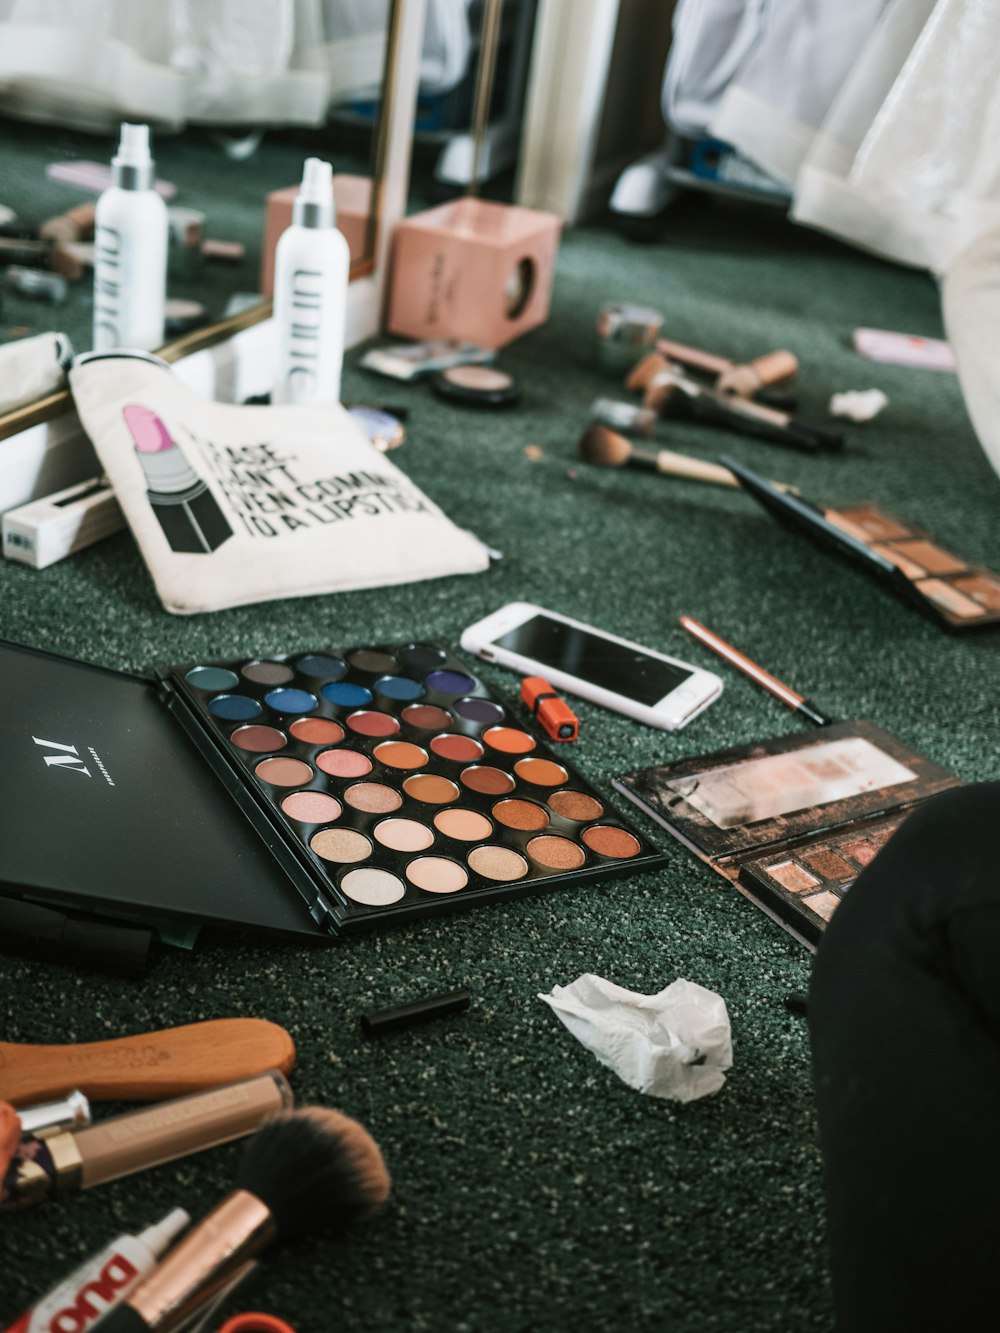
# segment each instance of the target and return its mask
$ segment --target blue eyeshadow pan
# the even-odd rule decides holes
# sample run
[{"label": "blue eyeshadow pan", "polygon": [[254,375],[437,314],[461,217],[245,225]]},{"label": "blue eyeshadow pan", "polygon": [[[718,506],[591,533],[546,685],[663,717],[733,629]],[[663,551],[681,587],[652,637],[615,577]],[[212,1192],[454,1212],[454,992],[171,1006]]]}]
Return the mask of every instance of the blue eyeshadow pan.
[{"label": "blue eyeshadow pan", "polygon": [[260,716],[262,709],[260,703],[254,699],[245,696],[237,695],[221,694],[207,702],[208,711],[214,716],[223,720],[234,721],[244,721]]},{"label": "blue eyeshadow pan", "polygon": [[269,707],[276,711],[290,714],[294,713],[298,714],[307,713],[314,710],[318,706],[318,702],[314,695],[304,690],[293,688],[280,688],[269,691],[265,696],[265,701]]},{"label": "blue eyeshadow pan", "polygon": [[425,679],[428,687],[442,693],[455,695],[464,694],[476,687],[476,680],[464,673],[451,670],[437,670],[429,673]]},{"label": "blue eyeshadow pan", "polygon": [[371,702],[373,697],[371,691],[363,686],[348,682],[341,683],[329,683],[322,686],[320,692],[327,701],[339,706],[350,707],[356,707],[365,705]]},{"label": "blue eyeshadow pan", "polygon": [[421,697],[424,693],[424,687],[418,682],[407,677],[399,676],[385,676],[376,681],[374,688],[376,693],[401,701],[412,701]]}]

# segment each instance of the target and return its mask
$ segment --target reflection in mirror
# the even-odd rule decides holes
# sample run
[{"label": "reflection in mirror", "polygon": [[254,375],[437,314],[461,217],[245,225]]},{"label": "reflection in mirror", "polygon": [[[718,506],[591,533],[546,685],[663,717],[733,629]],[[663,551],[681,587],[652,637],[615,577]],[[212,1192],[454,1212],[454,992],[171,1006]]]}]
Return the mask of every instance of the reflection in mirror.
[{"label": "reflection in mirror", "polygon": [[372,217],[372,169],[383,88],[391,0],[294,0],[251,6],[191,0],[116,0],[84,10],[77,0],[51,0],[30,10],[17,0],[0,0],[0,344],[57,328],[68,335],[77,352],[91,347],[93,323],[93,205],[106,184],[122,121],[149,124],[157,182],[169,208],[168,341],[225,322],[223,332],[266,316],[274,246],[308,155],[332,162],[341,226],[351,246],[352,279],[371,272],[377,236]]}]

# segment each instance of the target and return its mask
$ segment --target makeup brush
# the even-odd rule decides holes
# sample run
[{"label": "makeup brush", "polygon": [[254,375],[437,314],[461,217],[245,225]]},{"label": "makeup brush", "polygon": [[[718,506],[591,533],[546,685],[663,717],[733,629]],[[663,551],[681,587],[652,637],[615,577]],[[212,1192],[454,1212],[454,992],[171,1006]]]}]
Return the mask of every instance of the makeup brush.
[{"label": "makeup brush", "polygon": [[843,446],[843,434],[803,422],[791,415],[740,397],[722,394],[706,388],[668,364],[647,381],[642,404],[662,414],[666,411],[695,418],[710,424],[766,439],[808,452],[831,451]]},{"label": "makeup brush", "polygon": [[224,1291],[231,1290],[269,1245],[322,1230],[342,1230],[356,1218],[377,1210],[388,1198],[391,1183],[379,1147],[361,1124],[337,1111],[316,1107],[279,1115],[260,1128],[248,1144],[231,1193],[185,1236],[151,1274],[137,1284],[121,1303],[94,1324],[95,1333],[166,1333],[187,1325]]},{"label": "makeup brush", "polygon": [[92,1100],[150,1101],[177,1096],[236,1081],[276,1068],[287,1074],[295,1064],[296,1052],[292,1039],[281,1026],[255,1017],[213,1020],[92,1043],[56,1045],[37,1045],[0,1042],[0,1095],[17,1106],[56,1097],[71,1089],[78,1089]]},{"label": "makeup brush", "polygon": [[[604,425],[592,424],[581,435],[578,447],[581,457],[587,462],[601,466],[635,466],[674,476],[732,488],[741,484],[733,472],[721,465],[694,458],[665,449],[646,449],[633,445],[631,441]],[[793,487],[774,482],[780,490],[794,491]]]}]

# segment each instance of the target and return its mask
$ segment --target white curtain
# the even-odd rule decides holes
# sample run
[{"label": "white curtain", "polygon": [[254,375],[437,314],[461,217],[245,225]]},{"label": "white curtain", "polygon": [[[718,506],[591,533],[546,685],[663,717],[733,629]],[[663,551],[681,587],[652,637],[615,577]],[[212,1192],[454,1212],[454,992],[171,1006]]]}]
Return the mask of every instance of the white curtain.
[{"label": "white curtain", "polygon": [[160,129],[179,129],[189,121],[252,126],[322,123],[332,102],[377,93],[381,85],[388,0],[165,0],[0,0],[0,109],[10,114],[103,131],[125,118],[152,122]]},{"label": "white curtain", "polygon": [[[891,259],[930,270],[942,281],[944,318],[970,415],[986,453],[1000,473],[1000,0],[679,0],[675,45],[663,86],[667,123],[679,133],[688,125],[732,144],[792,190],[792,217]],[[694,76],[707,68],[711,72],[699,103]]]}]

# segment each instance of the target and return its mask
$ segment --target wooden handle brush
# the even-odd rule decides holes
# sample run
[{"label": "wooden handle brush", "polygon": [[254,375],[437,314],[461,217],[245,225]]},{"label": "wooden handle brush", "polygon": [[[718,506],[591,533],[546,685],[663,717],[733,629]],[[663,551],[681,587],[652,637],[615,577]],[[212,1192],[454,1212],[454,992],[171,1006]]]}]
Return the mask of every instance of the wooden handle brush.
[{"label": "wooden handle brush", "polygon": [[296,1051],[290,1035],[279,1025],[257,1018],[228,1018],[86,1044],[36,1045],[0,1042],[0,1098],[22,1106],[57,1096],[76,1088],[93,1100],[151,1101],[175,1097],[248,1078],[274,1068],[287,1074],[295,1063]]}]

